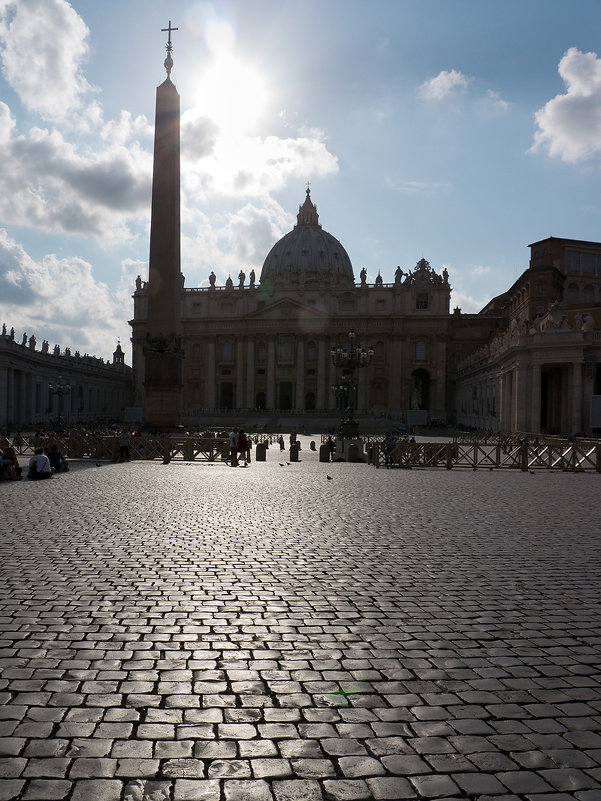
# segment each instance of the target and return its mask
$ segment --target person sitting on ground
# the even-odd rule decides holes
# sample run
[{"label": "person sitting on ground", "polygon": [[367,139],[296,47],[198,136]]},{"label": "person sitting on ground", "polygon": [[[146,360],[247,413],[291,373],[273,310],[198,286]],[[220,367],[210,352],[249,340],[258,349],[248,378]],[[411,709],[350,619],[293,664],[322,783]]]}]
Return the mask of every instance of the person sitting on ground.
[{"label": "person sitting on ground", "polygon": [[10,466],[18,478],[20,478],[22,473],[22,469],[19,464],[15,449],[11,446],[5,448],[2,455],[2,459],[9,462]]},{"label": "person sitting on ground", "polygon": [[53,444],[50,449],[48,456],[51,466],[54,472],[65,472],[69,471],[67,461],[59,450],[57,445]]},{"label": "person sitting on ground", "polygon": [[8,459],[0,458],[0,480],[20,480],[20,476],[17,476],[13,468],[11,463]]},{"label": "person sitting on ground", "polygon": [[51,465],[48,456],[44,455],[43,448],[38,447],[29,461],[29,467],[28,478],[34,480],[51,478],[52,474]]}]

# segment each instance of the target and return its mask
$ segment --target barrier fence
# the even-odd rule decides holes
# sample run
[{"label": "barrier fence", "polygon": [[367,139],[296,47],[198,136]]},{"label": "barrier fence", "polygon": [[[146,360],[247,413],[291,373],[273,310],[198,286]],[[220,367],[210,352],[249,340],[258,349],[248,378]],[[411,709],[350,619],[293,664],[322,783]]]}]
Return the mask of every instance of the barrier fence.
[{"label": "barrier fence", "polygon": [[[400,439],[391,449],[381,440],[366,438],[367,462],[377,468],[421,468],[510,469],[528,471],[556,469],[573,472],[601,472],[601,444],[588,442],[571,443],[564,441],[534,443],[516,440],[492,443],[479,441],[415,442]],[[129,460],[207,461],[213,462],[228,459],[228,436],[210,434],[188,435],[159,435],[143,434],[129,438]],[[87,459],[118,461],[120,453],[120,436],[71,431],[67,434],[54,434],[41,438],[35,435],[15,437],[11,442],[19,455],[32,455],[37,447],[49,447],[54,444],[70,459]],[[277,443],[278,435],[250,435],[253,444],[264,443],[268,445]]]},{"label": "barrier fence", "polygon": [[486,469],[512,469],[526,471],[557,469],[573,472],[601,472],[601,444],[530,444],[526,442],[504,446],[500,443],[494,445],[478,442],[414,443],[400,441],[390,450],[384,442],[372,443],[368,448],[368,462],[378,467],[397,468],[444,468],[448,470],[455,468]]}]

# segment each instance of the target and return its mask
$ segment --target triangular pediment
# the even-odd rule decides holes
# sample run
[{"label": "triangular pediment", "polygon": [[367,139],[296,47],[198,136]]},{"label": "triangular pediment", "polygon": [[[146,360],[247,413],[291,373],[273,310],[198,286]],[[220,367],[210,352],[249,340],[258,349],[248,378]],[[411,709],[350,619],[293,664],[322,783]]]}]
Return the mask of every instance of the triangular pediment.
[{"label": "triangular pediment", "polygon": [[291,298],[285,297],[277,300],[271,303],[267,303],[262,307],[247,315],[246,319],[298,319],[302,318],[321,319],[328,316],[326,311],[310,304],[300,302]]}]

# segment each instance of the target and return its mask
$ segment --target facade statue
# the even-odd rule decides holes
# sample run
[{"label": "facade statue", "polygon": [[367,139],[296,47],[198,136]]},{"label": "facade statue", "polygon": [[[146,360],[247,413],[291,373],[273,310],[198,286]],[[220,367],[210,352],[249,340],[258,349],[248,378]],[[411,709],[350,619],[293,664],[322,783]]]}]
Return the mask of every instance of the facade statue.
[{"label": "facade statue", "polygon": [[6,325],[4,322],[2,329],[2,335],[5,336],[6,336],[7,332]]},{"label": "facade statue", "polygon": [[383,280],[381,275],[379,271],[377,278],[376,276],[375,284],[376,286],[380,286],[380,288],[383,284]]},{"label": "facade statue", "polygon": [[11,327],[10,334],[10,338],[14,341],[15,331],[14,327]]},{"label": "facade statue", "polygon": [[366,269],[362,268],[360,272],[360,280],[362,285],[366,285],[367,274]]},{"label": "facade statue", "polygon": [[29,336],[28,345],[30,349],[35,350],[36,346],[36,340],[35,335]]},{"label": "facade statue", "polygon": [[49,347],[49,342],[46,340],[45,339],[42,343],[41,350],[42,353],[48,353]]},{"label": "facade statue", "polygon": [[410,404],[410,408],[414,410],[418,410],[421,408],[422,400],[422,395],[421,380],[416,377],[414,385],[411,394]]},{"label": "facade statue", "polygon": [[252,269],[249,275],[249,284],[250,288],[254,288],[255,284],[255,273],[254,269]]},{"label": "facade statue", "polygon": [[239,287],[241,290],[244,286],[245,278],[246,278],[245,273],[241,270],[238,276],[239,282]]},{"label": "facade statue", "polygon": [[212,271],[209,276],[209,283],[211,288],[213,288],[215,287],[216,277],[214,272]]},{"label": "facade statue", "polygon": [[60,356],[60,346],[57,344],[55,344],[53,351],[53,355],[58,356]]},{"label": "facade statue", "polygon": [[26,346],[27,340],[27,334],[25,333],[24,332],[21,344],[22,346]]},{"label": "facade statue", "polygon": [[402,280],[403,272],[399,265],[397,266],[395,273],[395,282],[396,284],[400,284]]},{"label": "facade statue", "polygon": [[142,280],[140,275],[139,274],[136,278],[136,290],[141,290],[142,288]]},{"label": "facade statue", "polygon": [[228,278],[226,281],[226,289],[233,289],[233,282],[230,275]]}]

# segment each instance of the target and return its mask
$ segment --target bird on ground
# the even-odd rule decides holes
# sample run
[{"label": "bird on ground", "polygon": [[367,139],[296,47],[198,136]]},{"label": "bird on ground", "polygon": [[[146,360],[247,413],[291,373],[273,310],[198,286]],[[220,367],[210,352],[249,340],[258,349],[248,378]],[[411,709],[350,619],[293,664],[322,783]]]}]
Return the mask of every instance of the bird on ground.
[{"label": "bird on ground", "polygon": [[332,480],[332,477],[330,475],[326,475],[327,480]]},{"label": "bird on ground", "polygon": [[280,468],[281,467],[284,467],[285,465],[281,463],[279,463]]},{"label": "bird on ground", "polygon": [[100,467],[101,465],[100,463],[96,463],[96,467]]}]

